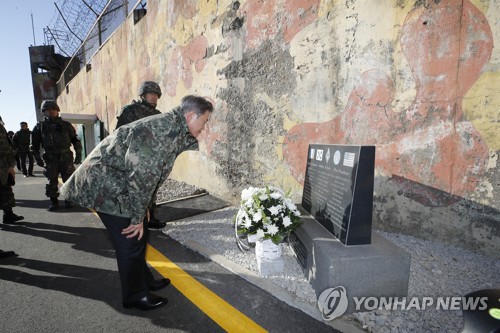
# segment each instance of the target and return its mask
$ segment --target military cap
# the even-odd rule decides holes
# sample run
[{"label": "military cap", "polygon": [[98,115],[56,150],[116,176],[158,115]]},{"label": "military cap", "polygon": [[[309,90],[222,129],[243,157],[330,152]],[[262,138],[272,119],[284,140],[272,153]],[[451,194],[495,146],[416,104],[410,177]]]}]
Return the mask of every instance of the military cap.
[{"label": "military cap", "polygon": [[56,102],[52,100],[44,100],[41,104],[41,108],[40,108],[42,112],[48,109],[53,109],[59,111],[60,111],[60,109]]},{"label": "military cap", "polygon": [[153,93],[158,94],[159,99],[160,98],[162,94],[160,86],[155,82],[151,81],[144,81],[141,85],[139,89],[138,95],[141,96],[147,93]]}]

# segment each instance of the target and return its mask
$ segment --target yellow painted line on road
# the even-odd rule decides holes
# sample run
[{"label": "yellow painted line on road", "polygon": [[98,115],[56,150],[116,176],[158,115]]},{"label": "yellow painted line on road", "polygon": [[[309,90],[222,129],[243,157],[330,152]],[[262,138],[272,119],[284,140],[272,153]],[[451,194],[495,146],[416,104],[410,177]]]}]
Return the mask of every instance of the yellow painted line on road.
[{"label": "yellow painted line on road", "polygon": [[[171,280],[171,284],[180,292],[221,327],[228,332],[267,332],[267,331],[206,287],[191,276],[149,244],[147,246],[146,259],[150,265],[154,267],[163,277],[167,277]],[[97,212],[89,208],[90,211],[98,217]]]},{"label": "yellow painted line on road", "polygon": [[267,332],[267,331],[228,303],[195,279],[153,247],[148,244],[147,250],[146,259],[161,275],[170,279],[173,286],[181,292],[181,293],[206,314],[223,329],[228,332]]}]

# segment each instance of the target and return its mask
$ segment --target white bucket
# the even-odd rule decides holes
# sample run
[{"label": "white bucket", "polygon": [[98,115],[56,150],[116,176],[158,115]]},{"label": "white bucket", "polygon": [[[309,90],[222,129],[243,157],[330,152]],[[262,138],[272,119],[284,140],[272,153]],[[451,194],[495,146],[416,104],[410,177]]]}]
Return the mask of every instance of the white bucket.
[{"label": "white bucket", "polygon": [[263,240],[257,240],[256,243],[255,250],[256,256],[261,258],[264,259],[276,259],[281,257],[282,253],[281,244],[276,245],[278,244],[273,243],[271,239],[267,239]]}]

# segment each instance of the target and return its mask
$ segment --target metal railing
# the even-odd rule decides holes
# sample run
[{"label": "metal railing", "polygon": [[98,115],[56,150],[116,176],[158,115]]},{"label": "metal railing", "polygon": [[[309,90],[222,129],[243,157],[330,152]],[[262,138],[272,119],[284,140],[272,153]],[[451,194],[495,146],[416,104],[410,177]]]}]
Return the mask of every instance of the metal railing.
[{"label": "metal railing", "polygon": [[57,95],[61,94],[66,88],[67,84],[84,68],[90,71],[91,65],[91,61],[94,55],[98,52],[101,47],[126,19],[132,11],[139,7],[143,9],[145,8],[146,1],[137,0],[133,1],[125,0],[110,0],[104,8],[101,14],[97,18],[95,22],[80,46],[76,51],[68,63],[57,83]]}]

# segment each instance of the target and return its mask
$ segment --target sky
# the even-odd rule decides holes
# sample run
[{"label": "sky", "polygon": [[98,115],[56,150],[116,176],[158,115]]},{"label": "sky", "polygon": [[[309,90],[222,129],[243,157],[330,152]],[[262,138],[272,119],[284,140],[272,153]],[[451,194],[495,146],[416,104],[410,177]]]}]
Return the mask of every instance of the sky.
[{"label": "sky", "polygon": [[[35,105],[31,77],[28,46],[44,45],[43,28],[47,26],[57,12],[53,0],[11,0],[1,2],[2,18],[0,22],[0,62],[1,66],[0,81],[0,114],[5,124],[5,129],[15,131],[20,129],[19,122],[26,121],[32,130],[36,122]],[[33,26],[31,15],[33,13]]]}]

